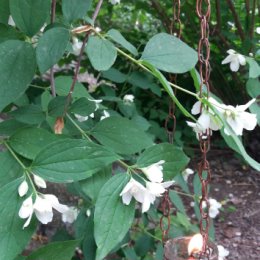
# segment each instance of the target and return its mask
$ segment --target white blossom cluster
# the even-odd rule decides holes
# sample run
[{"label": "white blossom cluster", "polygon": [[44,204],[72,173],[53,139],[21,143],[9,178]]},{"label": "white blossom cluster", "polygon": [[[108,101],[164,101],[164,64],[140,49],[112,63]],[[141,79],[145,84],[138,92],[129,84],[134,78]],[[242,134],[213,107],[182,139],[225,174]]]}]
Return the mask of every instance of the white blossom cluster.
[{"label": "white blossom cluster", "polygon": [[173,181],[163,182],[163,164],[166,162],[162,160],[158,162],[151,165],[147,167],[141,168],[141,169],[149,181],[145,181],[145,186],[131,177],[130,181],[127,184],[122,191],[120,195],[124,204],[129,205],[133,196],[136,201],[142,204],[142,211],[143,213],[149,210],[151,204],[155,203],[156,198],[161,196],[167,190],[165,189],[169,187],[175,182]]}]

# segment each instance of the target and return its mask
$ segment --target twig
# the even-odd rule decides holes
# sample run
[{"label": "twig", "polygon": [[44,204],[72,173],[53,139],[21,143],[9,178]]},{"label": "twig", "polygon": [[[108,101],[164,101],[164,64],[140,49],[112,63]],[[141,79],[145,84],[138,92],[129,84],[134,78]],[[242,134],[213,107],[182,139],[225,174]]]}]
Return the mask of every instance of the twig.
[{"label": "twig", "polygon": [[236,11],[233,3],[232,0],[226,0],[227,3],[233,15],[235,24],[238,30],[238,33],[242,41],[246,40],[245,39],[245,36],[242,26],[240,22],[239,17]]},{"label": "twig", "polygon": [[[54,79],[54,70],[53,65],[50,70],[50,76],[51,92],[53,97],[56,97],[55,80]],[[55,21],[56,13],[56,0],[52,0],[51,13],[51,23],[52,25]]]},{"label": "twig", "polygon": [[217,25],[217,29],[219,33],[221,32],[222,28],[222,24],[221,13],[220,0],[216,0],[216,11]]},{"label": "twig", "polygon": [[[76,84],[79,71],[81,62],[86,44],[90,35],[91,31],[87,31],[83,40],[82,46],[80,52],[75,69],[75,71],[72,84],[71,85],[67,98],[64,110],[63,116],[65,116],[67,112],[68,107],[71,101],[72,95]],[[98,4],[97,4],[96,8],[92,17],[93,23],[94,23],[101,8],[103,1],[104,0],[99,0]]]}]

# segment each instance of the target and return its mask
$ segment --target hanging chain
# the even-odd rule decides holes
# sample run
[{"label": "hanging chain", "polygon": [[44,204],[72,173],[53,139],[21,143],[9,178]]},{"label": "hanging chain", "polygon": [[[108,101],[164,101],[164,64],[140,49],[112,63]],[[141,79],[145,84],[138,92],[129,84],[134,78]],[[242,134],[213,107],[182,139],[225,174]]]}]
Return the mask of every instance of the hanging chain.
[{"label": "hanging chain", "polygon": [[[208,212],[209,210],[208,189],[208,185],[210,181],[211,177],[211,172],[209,163],[207,159],[207,154],[210,148],[210,129],[207,129],[207,131],[200,135],[200,149],[202,156],[198,169],[198,174],[200,179],[201,185],[202,196],[199,204],[201,217],[200,222],[200,232],[203,238],[203,247],[199,258],[206,257],[208,260],[210,256],[210,251],[208,245],[209,220],[209,216]],[[211,7],[210,0],[196,0],[196,13],[200,20],[201,36],[198,45],[199,72],[201,81],[200,90],[200,97],[202,97],[206,91],[206,96],[209,97],[210,87],[209,89],[210,66],[209,60],[210,58],[210,46],[208,36],[209,38],[209,23],[211,12]],[[207,89],[203,90],[204,85]]]},{"label": "hanging chain", "polygon": [[[162,240],[164,243],[167,239],[170,228],[170,208],[171,206],[169,197],[169,193],[170,192],[166,191],[163,198],[162,203],[162,212],[163,214],[160,220],[160,228],[162,232]],[[167,134],[169,143],[173,144],[174,136],[176,128],[176,120],[175,111],[176,107],[174,102],[170,99],[169,105],[169,109],[167,118],[165,120],[165,127]],[[180,0],[173,0],[173,17],[171,26],[170,30],[172,35],[173,34],[180,39],[181,36],[181,22],[180,18],[181,6]],[[177,77],[176,73],[175,75],[170,75],[170,81],[176,83]],[[173,27],[174,25],[174,29],[173,31]],[[176,96],[176,91],[175,94]]]}]

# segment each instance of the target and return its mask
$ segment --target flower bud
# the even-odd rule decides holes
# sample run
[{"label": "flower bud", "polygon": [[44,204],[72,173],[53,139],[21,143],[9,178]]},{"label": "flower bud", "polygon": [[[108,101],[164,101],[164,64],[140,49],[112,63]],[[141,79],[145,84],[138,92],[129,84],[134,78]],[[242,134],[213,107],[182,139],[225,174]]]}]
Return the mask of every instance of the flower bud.
[{"label": "flower bud", "polygon": [[27,183],[25,179],[20,185],[18,189],[19,196],[22,197],[28,192],[28,188],[29,188]]}]

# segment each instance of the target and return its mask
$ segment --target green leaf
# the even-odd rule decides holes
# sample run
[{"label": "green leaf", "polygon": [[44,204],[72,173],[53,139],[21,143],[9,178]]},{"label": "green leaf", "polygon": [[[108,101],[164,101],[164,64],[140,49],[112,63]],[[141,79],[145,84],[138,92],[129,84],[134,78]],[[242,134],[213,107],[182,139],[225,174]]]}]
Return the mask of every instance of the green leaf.
[{"label": "green leaf", "polygon": [[64,140],[61,140],[54,142],[47,146],[39,152],[34,161],[32,165],[32,171],[36,174],[42,177],[47,180],[54,182],[70,182],[85,179],[91,176],[106,166],[119,159],[117,155],[107,150],[103,147],[99,145],[93,143],[86,140],[73,140],[68,139]]},{"label": "green leaf", "polygon": [[118,83],[124,83],[126,81],[127,77],[127,75],[114,68],[110,68],[109,70],[105,71],[102,72],[102,77],[103,77],[113,82]]},{"label": "green leaf", "polygon": [[70,111],[71,112],[75,114],[78,114],[82,116],[88,116],[92,113],[95,112],[96,108],[96,103],[94,101],[90,101],[89,99],[83,97],[75,101],[72,105]]},{"label": "green leaf", "polygon": [[[70,89],[73,79],[69,76],[60,76],[56,78],[55,77],[55,81],[56,91],[59,96],[67,96],[69,93]],[[75,88],[72,95],[73,98],[79,98],[84,97],[91,98],[86,89],[81,83],[76,83],[75,86]]]},{"label": "green leaf", "polygon": [[85,16],[91,5],[92,1],[93,0],[76,0],[78,1],[72,0],[63,0],[62,3],[62,11],[65,18],[70,22],[77,19],[82,18]]},{"label": "green leaf", "polygon": [[41,28],[43,26],[47,19],[50,14],[50,9],[51,1],[49,0],[10,0],[10,8],[11,14],[17,27],[22,31],[26,33],[27,35],[31,37],[37,33]]},{"label": "green leaf", "polygon": [[26,260],[53,260],[71,260],[71,259],[74,255],[76,247],[79,245],[80,241],[78,240],[68,240],[70,241],[54,242],[49,244],[38,249],[27,257]]},{"label": "green leaf", "polygon": [[182,149],[171,144],[167,143],[161,143],[163,144],[158,144],[150,147],[143,152],[139,157],[137,161],[137,166],[140,168],[146,167],[161,160],[164,160],[165,162],[163,165],[164,180],[171,180],[184,169],[187,165],[189,161],[189,159],[182,150]]},{"label": "green leaf", "polygon": [[48,115],[56,118],[57,117],[62,117],[64,115],[65,107],[67,101],[67,97],[63,96],[57,96],[51,100],[48,105]]},{"label": "green leaf", "polygon": [[4,42],[8,40],[18,40],[22,38],[22,35],[13,27],[9,25],[0,24],[0,43]]},{"label": "green leaf", "polygon": [[259,104],[255,102],[256,103],[252,104],[249,108],[250,112],[256,114],[257,116],[257,121],[259,126],[260,124],[260,106]]},{"label": "green leaf", "polygon": [[80,181],[79,184],[80,188],[82,192],[93,200],[96,201],[97,198],[100,191],[103,186],[110,178],[112,174],[112,170],[111,166],[108,166],[89,178],[85,180]]},{"label": "green leaf", "polygon": [[118,153],[125,154],[131,154],[139,152],[144,149],[152,145],[153,143],[146,133],[139,128],[138,128],[136,124],[125,118],[119,117],[109,117],[99,122],[92,131],[93,136],[101,143],[109,149]]},{"label": "green leaf", "polygon": [[122,203],[122,198],[119,196],[122,190],[129,180],[129,176],[126,174],[118,174],[113,177],[104,185],[99,194],[98,199],[96,205],[94,216],[94,234],[96,242],[98,248],[97,251],[96,260],[100,260],[104,258],[125,236],[131,226],[134,219],[135,207],[134,201],[127,206]]},{"label": "green leaf", "polygon": [[31,238],[35,230],[36,226],[34,222],[30,223],[29,227],[23,229],[23,225],[25,221],[18,216],[19,209],[21,205],[21,200],[18,194],[18,188],[24,178],[20,178],[13,181],[0,188],[0,209],[1,207],[0,216],[0,245],[1,259],[14,259],[25,247]]},{"label": "green leaf", "polygon": [[40,71],[42,73],[44,73],[61,59],[64,53],[69,42],[70,34],[68,30],[62,27],[55,27],[46,31],[43,35],[39,40],[36,50],[37,63]]},{"label": "green leaf", "polygon": [[58,139],[58,137],[41,128],[26,128],[18,131],[13,135],[10,137],[9,141],[12,148],[19,154],[26,158],[31,159],[33,160],[40,150],[42,150],[44,147]]},{"label": "green leaf", "polygon": [[186,213],[184,205],[180,196],[174,191],[172,191],[170,190],[169,194],[171,202],[172,202],[179,211],[185,215],[186,215]]},{"label": "green leaf", "polygon": [[260,76],[260,67],[256,61],[256,60],[252,58],[246,57],[246,60],[249,65],[249,78],[256,78]]},{"label": "green leaf", "polygon": [[119,44],[124,48],[129,51],[129,52],[135,56],[139,55],[137,50],[131,43],[127,41],[119,31],[114,29],[110,29],[107,33],[108,36],[114,41]]},{"label": "green leaf", "polygon": [[20,122],[13,119],[8,119],[10,120],[6,120],[0,123],[0,135],[5,136],[10,136],[16,132],[17,130],[28,126],[29,125]]},{"label": "green leaf", "polygon": [[26,106],[22,107],[10,113],[17,121],[28,124],[33,125],[38,124],[44,121],[45,119],[45,115],[42,111],[40,106],[31,104],[31,105]]},{"label": "green leaf", "polygon": [[258,78],[250,78],[247,82],[246,87],[248,94],[253,98],[257,98],[260,94],[260,82]]},{"label": "green leaf", "polygon": [[1,167],[0,176],[0,187],[1,187],[14,180],[23,175],[23,171],[22,167],[18,163],[11,154],[11,153],[7,151],[5,152],[1,152],[0,155],[0,163]]},{"label": "green leaf", "polygon": [[6,106],[15,100],[24,93],[33,78],[36,69],[35,54],[33,47],[29,44],[25,42],[14,40],[10,40],[0,44],[0,87],[0,112]]},{"label": "green leaf", "polygon": [[117,55],[117,51],[113,43],[105,39],[101,38],[97,36],[91,36],[88,41],[88,43],[86,46],[86,52],[89,58],[92,65],[96,70],[101,71],[105,71],[109,69],[114,63],[116,59]]},{"label": "green leaf", "polygon": [[159,33],[151,38],[146,45],[143,53],[141,59],[147,61],[157,68],[157,69],[172,73],[183,73],[188,71],[195,67],[198,60],[197,53],[191,48],[179,39],[171,35],[164,33]]},{"label": "green leaf", "polygon": [[8,24],[9,17],[10,13],[9,6],[9,0],[0,0],[0,23],[7,24]]}]

